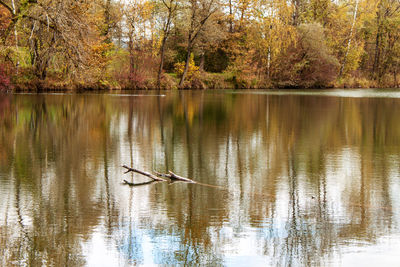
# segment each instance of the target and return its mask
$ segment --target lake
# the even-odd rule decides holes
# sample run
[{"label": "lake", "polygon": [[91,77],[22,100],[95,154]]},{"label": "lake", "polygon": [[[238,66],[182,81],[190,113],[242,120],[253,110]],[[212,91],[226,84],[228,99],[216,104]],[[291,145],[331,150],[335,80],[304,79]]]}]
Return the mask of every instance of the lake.
[{"label": "lake", "polygon": [[[400,92],[392,90],[330,90],[326,91],[225,91],[135,92],[120,94],[26,94],[0,95],[0,266],[103,266],[158,265],[261,266],[400,266],[400,96]],[[194,180],[200,184],[158,182],[148,184],[149,178],[132,172],[124,174],[123,164],[148,172],[169,170]],[[132,186],[124,185],[123,179],[138,185]]]}]

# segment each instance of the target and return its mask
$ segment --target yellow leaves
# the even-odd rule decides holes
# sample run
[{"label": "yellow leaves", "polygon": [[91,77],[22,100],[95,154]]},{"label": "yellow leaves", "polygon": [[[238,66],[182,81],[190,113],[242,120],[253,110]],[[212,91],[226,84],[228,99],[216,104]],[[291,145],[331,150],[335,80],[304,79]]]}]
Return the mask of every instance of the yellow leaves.
[{"label": "yellow leaves", "polygon": [[250,7],[253,1],[249,0],[238,0],[238,7],[241,13],[241,19],[242,19],[248,16],[249,14],[248,15],[247,11]]},{"label": "yellow leaves", "polygon": [[150,2],[147,2],[147,1],[143,4],[142,8],[141,12],[142,12],[143,17],[148,19],[149,18],[150,18],[152,13],[154,9],[154,3]]},{"label": "yellow leaves", "polygon": [[152,54],[154,57],[158,55],[160,48],[162,44],[163,34],[161,34],[157,37],[159,38],[154,38],[152,41]]},{"label": "yellow leaves", "polygon": [[107,43],[99,41],[99,42],[91,46],[91,52],[92,56],[90,57],[88,62],[91,67],[89,72],[86,74],[86,78],[90,78],[97,81],[101,83],[101,79],[106,79],[109,74],[106,70],[112,61],[113,59],[113,53],[115,50],[115,45],[112,43]]},{"label": "yellow leaves", "polygon": [[92,50],[96,55],[101,56],[101,57],[106,55],[107,52],[115,48],[113,43],[101,43],[92,46]]},{"label": "yellow leaves", "polygon": [[364,43],[359,43],[361,44],[354,44],[349,51],[346,62],[345,68],[343,73],[347,74],[351,74],[352,71],[356,70],[359,66],[359,64],[364,53],[363,44]]},{"label": "yellow leaves", "polygon": [[247,45],[249,52],[255,51],[251,53],[253,58],[257,60],[257,64],[266,68],[274,68],[275,59],[281,56],[288,48],[296,43],[297,37],[297,32],[295,27],[291,25],[292,11],[288,6],[286,1],[267,1],[259,0],[257,3],[257,7],[254,11],[251,25],[248,29]]},{"label": "yellow leaves", "polygon": [[132,18],[134,21],[138,22],[147,20],[151,18],[154,10],[154,3],[147,1],[141,0],[137,0],[139,1],[128,1],[127,6],[126,12],[128,16]]},{"label": "yellow leaves", "polygon": [[[195,74],[199,72],[199,68],[200,67],[196,66],[195,67],[194,56],[192,52],[190,58],[189,62],[189,66],[187,74],[187,80],[191,80]],[[177,74],[177,75],[181,77],[183,75],[185,67],[185,62],[179,62],[174,64],[174,69]]]},{"label": "yellow leaves", "polygon": [[11,22],[11,18],[10,14],[6,9],[1,6],[0,7],[0,36],[2,32],[2,31],[7,28],[10,22]]},{"label": "yellow leaves", "polygon": [[95,66],[100,67],[100,69],[105,67],[109,62],[111,60],[109,56],[111,51],[115,50],[115,45],[112,43],[106,43],[102,42],[97,44],[96,44],[91,47],[93,56],[93,58],[91,58],[91,65]]},{"label": "yellow leaves", "polygon": [[257,6],[257,11],[259,12],[254,13],[254,18],[252,23],[253,31],[252,29],[253,38],[258,39],[258,42],[264,42],[272,52],[277,53],[281,50],[287,48],[295,39],[295,28],[291,25],[292,11],[287,5],[287,1],[276,1],[268,2],[260,1]]}]

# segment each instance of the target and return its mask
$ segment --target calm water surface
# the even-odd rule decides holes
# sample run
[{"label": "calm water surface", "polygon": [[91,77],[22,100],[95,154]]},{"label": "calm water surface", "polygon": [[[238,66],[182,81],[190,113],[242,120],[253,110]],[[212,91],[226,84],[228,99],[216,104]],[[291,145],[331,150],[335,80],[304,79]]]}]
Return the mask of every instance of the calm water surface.
[{"label": "calm water surface", "polygon": [[[286,266],[400,266],[400,94],[394,91],[366,91],[282,92],[189,92],[140,93],[133,95],[102,94],[66,95],[0,95],[0,266],[126,266],[135,265]],[[155,183],[132,187],[122,184],[123,179],[139,183],[147,182],[147,178],[134,174],[123,174],[122,163],[147,171],[157,170],[164,172],[168,170],[212,186],[180,183]]]}]

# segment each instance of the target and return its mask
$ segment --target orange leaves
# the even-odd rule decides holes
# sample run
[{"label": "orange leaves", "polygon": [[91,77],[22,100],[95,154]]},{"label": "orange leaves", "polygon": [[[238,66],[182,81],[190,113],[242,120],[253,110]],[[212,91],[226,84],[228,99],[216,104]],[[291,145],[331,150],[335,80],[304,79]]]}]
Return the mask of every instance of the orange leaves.
[{"label": "orange leaves", "polygon": [[0,8],[0,36],[2,36],[4,32],[5,29],[7,28],[11,21],[11,17],[9,11],[3,7],[1,5]]},{"label": "orange leaves", "polygon": [[93,53],[98,57],[105,57],[109,51],[113,50],[115,48],[113,43],[102,43],[94,45],[93,44],[92,49]]}]

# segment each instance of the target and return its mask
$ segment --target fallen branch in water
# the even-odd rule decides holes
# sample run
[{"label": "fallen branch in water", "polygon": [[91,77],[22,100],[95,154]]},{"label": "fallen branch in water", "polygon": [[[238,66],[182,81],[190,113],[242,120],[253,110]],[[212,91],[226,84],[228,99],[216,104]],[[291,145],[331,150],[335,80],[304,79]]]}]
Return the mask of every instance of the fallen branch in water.
[{"label": "fallen branch in water", "polygon": [[167,179],[161,178],[154,175],[150,173],[142,171],[132,168],[129,167],[125,165],[121,166],[126,169],[128,170],[123,174],[125,174],[131,172],[135,172],[141,174],[150,178],[155,181],[168,181]]},{"label": "fallen branch in water", "polygon": [[171,183],[176,182],[182,182],[201,185],[204,186],[223,189],[223,187],[212,185],[200,183],[185,177],[180,176],[176,174],[171,171],[168,171],[168,173],[161,173],[153,170],[154,174],[147,172],[139,170],[123,165],[122,167],[128,170],[124,173],[135,172],[141,174],[152,179],[152,181],[143,183],[137,183],[137,184],[129,182],[125,180],[124,179],[124,184],[131,186],[137,186],[148,185],[153,183],[162,182],[167,182]]},{"label": "fallen branch in water", "polygon": [[171,171],[168,172],[168,174],[160,173],[156,171],[153,172],[158,176],[161,177],[169,178],[172,181],[181,181],[189,183],[196,183],[196,182],[188,178],[183,177],[176,174]]},{"label": "fallen branch in water", "polygon": [[[161,173],[156,171],[154,171],[155,175],[151,173],[132,168],[126,165],[121,166],[127,170],[124,174],[131,172],[135,172],[143,175],[153,180],[154,181],[161,181],[165,182],[170,181],[168,182],[180,181],[188,183],[196,183],[196,182],[188,178],[183,177],[176,174],[171,171],[168,172],[168,174]],[[127,184],[131,186],[136,185],[134,184],[129,182],[125,180],[124,179],[125,184]]]}]

